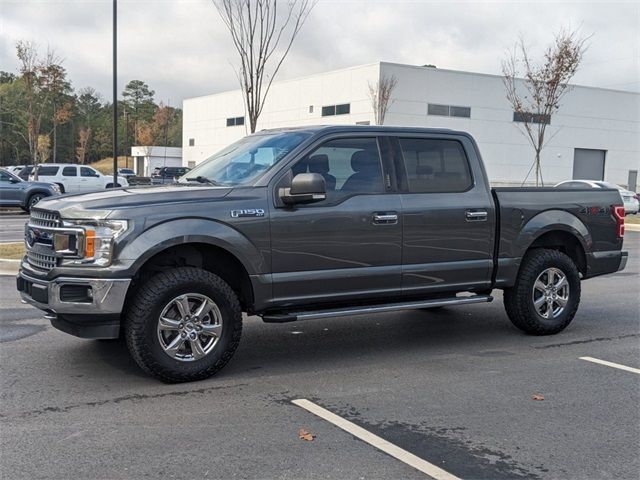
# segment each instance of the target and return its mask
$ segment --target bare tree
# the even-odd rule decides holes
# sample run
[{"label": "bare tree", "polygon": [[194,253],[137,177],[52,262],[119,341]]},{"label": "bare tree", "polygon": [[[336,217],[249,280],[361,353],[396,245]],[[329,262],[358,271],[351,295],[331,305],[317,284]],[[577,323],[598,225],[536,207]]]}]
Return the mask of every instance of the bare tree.
[{"label": "bare tree", "polygon": [[522,38],[502,62],[503,81],[506,88],[506,97],[514,112],[514,120],[534,149],[535,158],[532,166],[535,170],[536,186],[543,184],[540,154],[545,145],[547,128],[550,124],[552,115],[558,111],[562,97],[570,90],[569,82],[579,68],[586,46],[587,38],[580,36],[578,31],[563,30],[555,35],[553,43],[547,47],[541,62],[534,62]]},{"label": "bare tree", "polygon": [[[212,0],[214,5],[231,35],[233,43],[240,57],[240,64],[237,74],[244,97],[251,133],[255,132],[258,119],[262,111],[272,83],[284,60],[288,54],[294,41],[317,0],[290,0],[280,3],[276,0]],[[278,8],[284,3],[283,12]],[[282,41],[282,49],[278,48]]]},{"label": "bare tree", "polygon": [[[67,82],[64,78],[66,74],[53,50],[48,49],[45,56],[41,58],[38,53],[38,47],[34,42],[26,41],[20,41],[15,45],[19,64],[20,79],[23,85],[27,107],[27,141],[29,148],[31,160],[36,167],[42,156],[39,152],[39,144],[42,145],[41,132],[42,120],[50,105],[51,96],[57,93],[58,86]],[[56,119],[54,118],[54,125],[64,119],[64,115]],[[38,178],[36,168],[34,174],[36,181]],[[56,112],[54,107],[54,116]]]},{"label": "bare tree", "polygon": [[368,82],[369,95],[374,113],[375,121],[376,125],[383,125],[388,108],[393,104],[391,97],[393,91],[397,85],[397,77],[393,76],[383,76],[373,85]]},{"label": "bare tree", "polygon": [[76,148],[76,158],[79,164],[85,164],[87,150],[87,146],[89,142],[91,135],[91,127],[81,127],[78,133],[78,145]]}]

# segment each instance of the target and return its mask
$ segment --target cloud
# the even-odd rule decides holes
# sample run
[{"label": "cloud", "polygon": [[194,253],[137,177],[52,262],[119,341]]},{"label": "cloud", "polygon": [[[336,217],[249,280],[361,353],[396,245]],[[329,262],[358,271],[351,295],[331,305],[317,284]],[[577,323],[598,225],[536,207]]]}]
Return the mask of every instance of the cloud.
[{"label": "cloud", "polygon": [[[562,25],[579,26],[585,35],[593,34],[582,68],[575,77],[575,83],[640,91],[640,2],[496,2],[462,1],[458,2],[353,0],[349,1],[320,0],[304,27],[280,73],[282,79],[381,60],[419,65],[431,63],[441,68],[498,73],[503,54],[521,34],[534,51],[540,52]],[[157,99],[177,105],[185,98],[236,88],[237,82],[233,68],[237,58],[228,34],[210,0],[119,0],[119,90],[130,79],[143,79],[155,90]],[[17,68],[14,45],[18,39],[33,39],[44,48],[49,44],[61,56],[75,87],[93,86],[107,98],[111,96],[111,2],[107,0],[3,0],[0,22],[0,69],[13,71]]]}]

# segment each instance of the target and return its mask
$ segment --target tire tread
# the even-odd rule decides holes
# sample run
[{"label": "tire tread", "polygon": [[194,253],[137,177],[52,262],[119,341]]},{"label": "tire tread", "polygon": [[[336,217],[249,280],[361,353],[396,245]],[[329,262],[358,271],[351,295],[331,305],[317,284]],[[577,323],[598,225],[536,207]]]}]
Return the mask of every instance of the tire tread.
[{"label": "tire tread", "polygon": [[[174,383],[200,380],[212,376],[226,365],[233,355],[239,344],[242,331],[242,313],[236,293],[220,277],[208,271],[193,267],[180,267],[158,273],[142,285],[136,293],[135,297],[128,307],[125,316],[125,335],[128,348],[135,361],[143,370],[162,381],[169,383]],[[178,287],[186,282],[191,283],[203,283],[219,291],[228,302],[232,313],[232,318],[223,318],[226,325],[231,324],[233,329],[231,340],[218,360],[207,368],[196,371],[182,371],[178,369],[170,369],[158,362],[145,339],[149,311],[153,311],[163,291]]]},{"label": "tire tread", "polygon": [[[578,270],[571,258],[558,250],[546,249],[541,248],[528,251],[524,258],[514,286],[504,290],[504,304],[508,317],[515,326],[526,333],[534,335],[549,335],[557,333],[565,329],[572,321],[577,311],[580,301],[580,283]],[[530,302],[531,290],[536,279],[542,269],[551,266],[555,266],[562,269],[570,282],[570,308],[567,313],[563,312],[561,320],[553,325],[543,323],[536,313],[532,309],[532,303]],[[572,282],[570,277],[576,278],[578,282]]]}]

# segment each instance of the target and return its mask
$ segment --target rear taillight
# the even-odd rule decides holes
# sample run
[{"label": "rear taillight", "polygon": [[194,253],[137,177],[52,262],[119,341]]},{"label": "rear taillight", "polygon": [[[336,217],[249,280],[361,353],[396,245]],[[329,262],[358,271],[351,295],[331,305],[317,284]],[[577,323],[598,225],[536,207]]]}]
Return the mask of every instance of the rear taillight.
[{"label": "rear taillight", "polygon": [[617,228],[617,238],[624,238],[625,222],[625,211],[624,206],[614,205],[612,208],[612,214],[616,220]]}]

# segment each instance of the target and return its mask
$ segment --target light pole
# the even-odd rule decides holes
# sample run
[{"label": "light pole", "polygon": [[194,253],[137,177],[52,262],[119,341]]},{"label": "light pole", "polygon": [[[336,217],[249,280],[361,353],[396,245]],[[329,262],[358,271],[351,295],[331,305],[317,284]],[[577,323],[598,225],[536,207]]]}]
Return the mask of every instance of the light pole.
[{"label": "light pole", "polygon": [[118,157],[118,133],[117,129],[118,119],[117,96],[117,0],[113,0],[113,79],[113,140],[113,188],[116,188],[117,183]]}]

